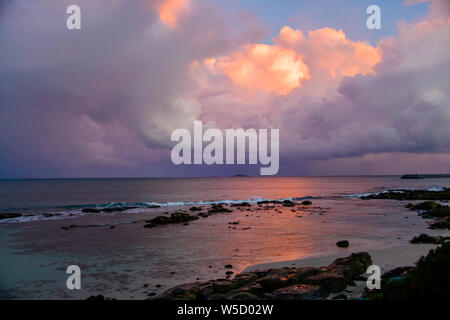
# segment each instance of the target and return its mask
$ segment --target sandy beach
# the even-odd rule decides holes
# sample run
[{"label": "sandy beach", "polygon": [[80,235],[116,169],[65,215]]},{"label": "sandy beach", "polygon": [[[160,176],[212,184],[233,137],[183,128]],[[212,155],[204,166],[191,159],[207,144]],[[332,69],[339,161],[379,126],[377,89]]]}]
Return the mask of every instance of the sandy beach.
[{"label": "sandy beach", "polygon": [[[366,250],[372,258],[373,264],[379,266],[383,272],[399,267],[408,266],[413,266],[416,261],[422,256],[427,254],[429,250],[437,247],[437,245],[425,244],[408,244],[381,249],[372,249]],[[290,267],[294,266],[299,267],[319,267],[331,264],[335,259],[344,257],[354,252],[355,251],[349,249],[347,252],[343,252],[336,254],[299,259],[287,261],[282,261],[270,263],[265,263],[253,265],[246,268],[243,272],[265,269],[274,268]],[[450,232],[446,231],[445,234],[450,235]]]}]

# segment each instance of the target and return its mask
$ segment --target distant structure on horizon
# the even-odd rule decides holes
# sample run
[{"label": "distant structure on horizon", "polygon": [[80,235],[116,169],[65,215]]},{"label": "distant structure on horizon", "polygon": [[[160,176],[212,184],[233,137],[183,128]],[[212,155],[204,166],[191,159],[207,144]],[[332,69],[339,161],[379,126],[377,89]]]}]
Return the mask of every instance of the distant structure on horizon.
[{"label": "distant structure on horizon", "polygon": [[405,174],[401,176],[401,179],[419,179],[436,178],[450,178],[450,174],[419,174],[415,173],[417,174]]}]

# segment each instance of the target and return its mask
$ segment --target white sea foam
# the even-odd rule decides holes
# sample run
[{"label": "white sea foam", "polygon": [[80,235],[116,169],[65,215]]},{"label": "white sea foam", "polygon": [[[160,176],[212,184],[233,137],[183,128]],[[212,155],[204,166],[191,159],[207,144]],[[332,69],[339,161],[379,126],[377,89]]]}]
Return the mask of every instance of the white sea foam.
[{"label": "white sea foam", "polygon": [[255,197],[251,199],[243,199],[233,200],[229,199],[204,201],[195,201],[159,202],[117,202],[78,206],[66,206],[71,210],[54,212],[52,216],[42,214],[24,215],[20,217],[0,220],[0,223],[16,223],[31,222],[45,220],[55,220],[71,218],[75,218],[83,215],[94,214],[104,214],[111,215],[111,212],[106,213],[104,212],[93,213],[87,212],[82,212],[82,209],[87,208],[99,209],[108,208],[133,207],[134,208],[123,211],[112,212],[114,214],[137,213],[154,209],[154,207],[171,207],[196,206],[220,204],[231,205],[246,202],[251,204],[255,204],[261,201],[285,201],[283,200],[297,201],[307,199],[312,199],[313,197],[294,198],[272,199],[260,197]]}]

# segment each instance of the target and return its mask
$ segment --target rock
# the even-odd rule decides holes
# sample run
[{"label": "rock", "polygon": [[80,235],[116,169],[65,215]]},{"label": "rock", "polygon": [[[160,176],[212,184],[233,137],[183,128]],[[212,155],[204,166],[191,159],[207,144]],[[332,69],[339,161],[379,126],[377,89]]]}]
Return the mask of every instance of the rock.
[{"label": "rock", "polygon": [[255,295],[251,293],[247,292],[242,292],[231,296],[230,299],[231,300],[258,300],[258,297]]},{"label": "rock", "polygon": [[[363,273],[372,262],[370,256],[366,253],[357,253],[345,258],[337,259],[330,265],[322,268],[298,267],[288,267],[276,269],[259,270],[238,274],[232,279],[220,279],[203,282],[197,282],[178,286],[168,290],[155,299],[186,299],[190,300],[207,299],[221,299],[225,297],[233,299],[290,299],[322,299],[327,296],[328,292],[339,293],[358,276]],[[232,268],[231,263],[224,268]],[[226,276],[230,276],[232,272],[228,271]]]},{"label": "rock", "polygon": [[105,300],[105,297],[102,295],[98,295],[94,296],[91,296],[86,299],[86,300],[95,301]]},{"label": "rock", "polygon": [[186,213],[180,212],[174,212],[176,213],[172,213],[170,217],[164,216],[157,216],[156,218],[146,221],[149,223],[143,226],[146,228],[151,228],[157,225],[165,225],[173,223],[184,223],[195,220],[199,219],[198,216],[192,216]]},{"label": "rock", "polygon": [[305,200],[301,202],[301,205],[311,205],[312,203],[312,202],[308,200]]},{"label": "rock", "polygon": [[345,248],[349,247],[349,241],[347,240],[341,240],[343,241],[338,241],[336,244],[338,247]]},{"label": "rock", "polygon": [[[257,295],[264,293],[264,289],[263,288],[260,284],[256,284],[254,283],[247,286],[244,286],[238,287],[238,289],[232,291],[232,293],[241,293],[246,292]],[[232,281],[235,282],[235,280]]]},{"label": "rock", "polygon": [[200,212],[202,213],[198,213],[197,216],[200,216],[205,218],[211,215],[211,214],[204,212]]},{"label": "rock", "polygon": [[233,211],[231,210],[226,208],[220,207],[215,207],[211,208],[208,212],[209,214],[222,213],[229,213]]},{"label": "rock", "polygon": [[429,224],[430,229],[450,229],[450,216],[443,218],[432,222],[430,223]]},{"label": "rock", "polygon": [[230,275],[234,273],[233,271],[228,271],[224,274],[229,275]]},{"label": "rock", "polygon": [[214,294],[210,295],[207,299],[208,300],[228,300],[228,297],[226,295],[220,294]]},{"label": "rock", "polygon": [[230,268],[234,267],[230,264],[228,264],[223,267],[225,268]]},{"label": "rock", "polygon": [[289,200],[284,200],[283,202],[283,206],[288,207],[294,207],[296,205],[293,201]]},{"label": "rock", "polygon": [[331,299],[336,300],[346,300],[348,299],[346,295],[344,294],[339,294],[335,296]]},{"label": "rock", "polygon": [[176,223],[187,222],[192,221],[198,219],[198,216],[190,216],[189,214],[185,213],[172,213],[170,217],[171,223]]},{"label": "rock", "polygon": [[354,253],[349,257],[336,259],[331,265],[321,268],[321,271],[316,275],[307,277],[304,281],[305,284],[319,285],[329,292],[333,293],[337,293],[345,289],[347,285],[357,277],[366,271],[368,266],[372,264],[371,256],[366,252]]},{"label": "rock", "polygon": [[194,207],[196,206],[192,207],[188,210],[193,211],[200,211],[203,209],[200,207]]},{"label": "rock", "polygon": [[241,202],[243,203],[232,204],[231,207],[251,207],[251,204],[247,202]]},{"label": "rock", "polygon": [[109,212],[107,213],[116,212],[120,212],[126,210],[125,208],[121,207],[109,207],[107,208],[102,208],[101,211],[104,212]]},{"label": "rock", "polygon": [[81,211],[81,212],[86,213],[98,213],[102,211],[100,209],[90,208],[83,208]]},{"label": "rock", "polygon": [[155,223],[149,223],[147,224],[146,224],[142,227],[147,228],[153,228],[157,226]]},{"label": "rock", "polygon": [[321,298],[325,298],[328,294],[321,286],[313,285],[300,284],[296,284],[291,286],[283,288],[278,289],[273,292],[273,299],[278,300],[309,300]]},{"label": "rock", "polygon": [[256,283],[261,284],[265,291],[271,291],[275,290],[279,288],[286,287],[296,283],[300,282],[307,277],[313,275],[318,274],[320,269],[316,268],[304,267],[302,268],[291,268],[271,269],[267,274],[256,281]]},{"label": "rock", "polygon": [[169,224],[171,220],[170,219],[169,217],[163,216],[157,216],[157,217],[146,222],[148,222],[156,225],[157,224]]},{"label": "rock", "polygon": [[64,230],[69,230],[80,226],[77,225],[75,224],[71,224],[73,225],[65,226],[60,227]]},{"label": "rock", "polygon": [[421,235],[414,237],[411,241],[410,239],[410,243],[415,244],[422,243],[441,244],[445,242],[445,239],[442,237],[436,237],[425,234],[419,234]]},{"label": "rock", "polygon": [[0,219],[6,219],[17,218],[22,216],[22,214],[18,213],[0,213]]},{"label": "rock", "polygon": [[224,279],[217,279],[216,281],[212,282],[212,286],[214,293],[223,293],[231,290],[236,288],[238,286],[232,280]]},{"label": "rock", "polygon": [[61,216],[61,214],[59,213],[45,213],[41,216],[46,217]]},{"label": "rock", "polygon": [[360,197],[363,199],[382,199],[405,200],[450,200],[450,188],[445,188],[440,191],[418,190],[399,190],[390,192],[386,192]]}]

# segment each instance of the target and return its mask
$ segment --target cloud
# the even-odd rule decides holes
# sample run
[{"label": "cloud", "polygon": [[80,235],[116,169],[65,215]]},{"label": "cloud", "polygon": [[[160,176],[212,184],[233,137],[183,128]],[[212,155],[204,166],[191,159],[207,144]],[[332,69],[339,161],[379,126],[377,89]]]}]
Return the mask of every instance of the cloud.
[{"label": "cloud", "polygon": [[344,76],[353,76],[357,74],[368,74],[373,72],[373,68],[381,59],[381,49],[372,47],[369,43],[350,41],[342,30],[336,30],[329,28],[324,28],[308,32],[307,39],[300,30],[294,30],[287,26],[282,28],[278,36],[274,38],[274,45],[259,44],[245,45],[231,56],[219,57],[215,63],[209,63],[210,68],[215,67],[215,71],[228,76],[235,84],[256,90],[262,89],[266,91],[284,95],[291,93],[294,89],[302,87],[311,80],[308,90],[319,90],[317,94],[322,94],[333,84],[337,85]]},{"label": "cloud", "polygon": [[270,92],[272,91],[281,94],[287,94],[295,88],[300,87],[303,81],[308,81],[309,77],[309,70],[300,57],[295,51],[275,46],[271,46],[263,44],[246,45],[242,51],[234,54],[230,57],[226,57],[221,59],[216,63],[216,67],[219,72],[225,74],[237,84],[256,90],[262,89]]},{"label": "cloud", "polygon": [[156,8],[159,14],[161,20],[172,28],[176,27],[178,19],[181,13],[186,10],[189,5],[189,0],[165,0],[158,3],[157,8]]},{"label": "cloud", "polygon": [[[380,41],[380,45],[384,58],[375,68],[375,73],[342,78],[335,98],[322,101],[312,101],[305,100],[293,104],[289,101],[284,107],[284,112],[278,123],[282,127],[291,128],[284,134],[297,137],[297,143],[290,150],[296,149],[298,155],[315,158],[325,159],[362,156],[372,153],[400,152],[417,153],[450,153],[450,114],[450,87],[447,70],[450,64],[449,45],[447,40],[450,36],[449,24],[439,21],[426,21],[427,27],[422,23],[400,26],[398,38]],[[295,125],[288,125],[292,119],[297,119]]]},{"label": "cloud", "polygon": [[[349,39],[343,31],[326,28],[304,31],[284,26],[270,44],[261,44],[267,30],[257,19],[246,13],[241,16],[231,15],[209,3],[201,1],[177,2],[173,1],[78,0],[82,10],[82,31],[68,31],[65,27],[65,8],[72,2],[67,0],[16,1],[2,7],[0,22],[0,176],[85,176],[133,174],[147,176],[170,173],[170,133],[177,128],[191,128],[194,120],[200,119],[208,126],[223,128],[280,128],[281,174],[290,174],[301,168],[320,174],[324,169],[344,173],[345,165],[375,172],[390,162],[411,162],[422,168],[427,161],[438,163],[442,168],[450,152],[450,84],[448,80],[450,26],[447,1],[434,0],[430,4],[430,12],[424,20],[413,23],[400,23],[398,36],[382,39],[376,46]],[[167,15],[161,14],[164,4],[169,8]],[[178,174],[190,168],[176,168]]]},{"label": "cloud", "polygon": [[43,0],[28,2],[13,2],[7,6],[0,21],[0,45],[1,49],[0,72],[0,164],[3,168],[0,175],[9,175],[17,165],[19,172],[34,175],[53,175],[56,167],[65,168],[65,175],[80,174],[88,168],[102,164],[108,168],[158,164],[171,145],[170,136],[172,129],[191,126],[201,113],[201,107],[190,95],[194,85],[189,74],[189,66],[192,61],[229,52],[231,48],[261,38],[266,31],[257,20],[248,19],[237,31],[233,29],[234,20],[211,5],[201,2],[191,3],[192,9],[183,13],[183,20],[177,20],[178,28],[167,28],[158,11],[152,9],[160,5],[161,1],[78,1],[82,11],[82,30],[70,31],[65,28],[65,9],[72,2],[67,0]]},{"label": "cloud", "polygon": [[[305,36],[301,31],[285,27],[275,39],[273,47],[294,50],[309,69],[310,80],[285,95],[272,95],[262,92],[250,94],[229,84],[219,68],[204,67],[200,82],[204,85],[198,97],[203,109],[202,117],[209,121],[216,119],[217,126],[229,126],[238,123],[246,127],[271,127],[280,128],[280,142],[282,162],[303,164],[334,159],[353,159],[371,154],[408,153],[413,161],[414,154],[450,153],[450,84],[448,80],[450,26],[446,19],[436,17],[410,24],[400,23],[398,36],[383,39],[375,47],[363,42],[355,42],[347,38],[343,32],[327,28],[311,31]],[[225,90],[212,90],[207,83],[212,83]],[[248,56],[247,50],[240,50],[241,55]]]},{"label": "cloud", "polygon": [[307,32],[309,37],[305,38],[300,30],[294,30],[287,26],[280,31],[279,36],[273,40],[275,43],[284,47],[292,48],[304,57],[307,64],[312,65],[323,72],[329,73],[331,77],[340,79],[345,76],[353,76],[360,73],[365,74],[373,72],[373,68],[381,59],[381,52],[380,48],[374,48],[368,43],[357,41],[352,41],[346,37],[345,33],[341,30],[335,30],[331,28],[323,28]]}]

